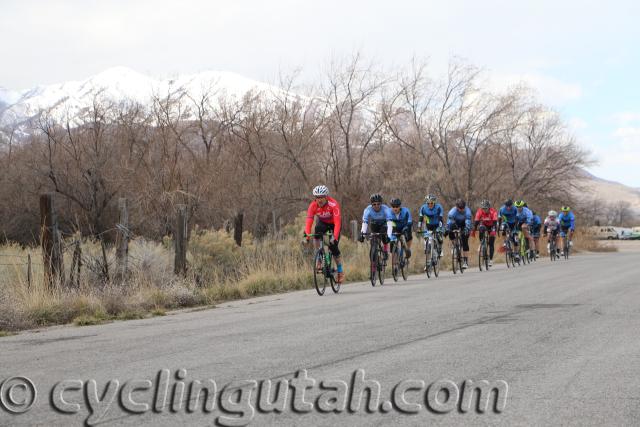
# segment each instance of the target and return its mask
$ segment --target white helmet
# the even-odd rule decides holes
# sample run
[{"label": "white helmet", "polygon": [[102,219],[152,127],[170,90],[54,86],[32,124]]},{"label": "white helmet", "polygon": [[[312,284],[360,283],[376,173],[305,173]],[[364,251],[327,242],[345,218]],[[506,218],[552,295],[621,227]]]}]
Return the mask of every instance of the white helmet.
[{"label": "white helmet", "polygon": [[329,189],[324,185],[318,185],[320,186],[316,186],[313,190],[313,196],[318,197],[324,196],[328,196],[329,192]]},{"label": "white helmet", "polygon": [[553,217],[557,217],[557,212],[553,210],[551,210],[548,212],[548,216]]}]

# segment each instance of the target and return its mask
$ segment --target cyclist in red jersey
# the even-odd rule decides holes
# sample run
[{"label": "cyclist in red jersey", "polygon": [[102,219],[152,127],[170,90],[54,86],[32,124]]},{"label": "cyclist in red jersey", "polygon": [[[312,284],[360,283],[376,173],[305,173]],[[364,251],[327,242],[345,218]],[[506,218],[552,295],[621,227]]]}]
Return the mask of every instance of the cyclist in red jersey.
[{"label": "cyclist in red jersey", "polygon": [[327,187],[323,185],[318,185],[313,190],[313,195],[315,198],[308,207],[305,230],[305,236],[308,242],[315,215],[318,219],[315,227],[314,234],[319,235],[314,237],[314,247],[319,248],[320,236],[331,230],[333,234],[329,244],[329,249],[335,258],[337,266],[337,272],[336,281],[341,284],[344,279],[344,275],[341,254],[338,246],[341,228],[340,206],[337,201],[329,196],[329,191]]},{"label": "cyclist in red jersey", "polygon": [[477,211],[474,218],[473,230],[470,236],[475,237],[476,230],[480,229],[480,237],[482,237],[487,230],[489,233],[488,243],[489,247],[489,265],[492,266],[492,261],[494,254],[495,243],[498,217],[498,213],[495,209],[491,207],[490,201],[485,199],[481,201],[481,206]]}]

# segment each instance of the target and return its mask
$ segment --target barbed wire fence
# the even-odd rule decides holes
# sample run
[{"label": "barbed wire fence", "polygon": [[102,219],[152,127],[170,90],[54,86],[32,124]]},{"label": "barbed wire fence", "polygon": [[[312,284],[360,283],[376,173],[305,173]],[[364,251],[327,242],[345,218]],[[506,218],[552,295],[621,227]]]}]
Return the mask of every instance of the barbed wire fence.
[{"label": "barbed wire fence", "polygon": [[[31,252],[26,255],[16,254],[0,254],[0,266],[7,266],[17,268],[26,268],[27,285],[30,289],[34,284],[33,265],[42,266],[45,286],[49,289],[60,286],[70,289],[79,289],[83,269],[87,269],[98,278],[98,282],[103,286],[107,283],[123,284],[129,276],[131,266],[141,268],[145,260],[129,254],[129,242],[134,239],[143,237],[134,234],[130,227],[129,220],[128,203],[126,198],[119,198],[118,203],[119,214],[118,223],[113,227],[84,238],[80,231],[62,230],[58,222],[55,206],[55,192],[40,195],[41,230],[40,235],[40,245],[42,262],[34,261]],[[173,238],[175,247],[174,274],[186,276],[187,266],[188,221],[186,205],[177,205],[175,229]],[[96,255],[83,252],[83,243],[86,244],[87,238],[96,240],[101,245]],[[104,237],[110,233],[115,233],[115,256],[108,256],[108,250]],[[66,275],[64,257],[71,257],[70,269]]]}]

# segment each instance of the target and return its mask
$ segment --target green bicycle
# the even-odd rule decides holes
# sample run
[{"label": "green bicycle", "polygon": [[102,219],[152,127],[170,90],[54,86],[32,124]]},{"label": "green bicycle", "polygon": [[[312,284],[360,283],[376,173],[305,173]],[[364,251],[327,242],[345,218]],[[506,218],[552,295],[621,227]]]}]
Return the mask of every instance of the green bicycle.
[{"label": "green bicycle", "polygon": [[324,248],[329,246],[324,240],[332,238],[332,232],[329,231],[323,235],[321,234],[309,234],[308,237],[319,237],[320,245],[318,249],[315,252],[313,260],[313,274],[315,287],[317,292],[320,296],[324,295],[327,284],[329,283],[334,293],[338,293],[340,289],[340,284],[336,280],[337,265],[330,250]]}]

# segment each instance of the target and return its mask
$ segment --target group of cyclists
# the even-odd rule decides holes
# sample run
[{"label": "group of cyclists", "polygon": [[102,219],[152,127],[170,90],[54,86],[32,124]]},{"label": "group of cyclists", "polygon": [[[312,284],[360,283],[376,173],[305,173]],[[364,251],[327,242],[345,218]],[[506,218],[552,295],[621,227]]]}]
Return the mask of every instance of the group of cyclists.
[{"label": "group of cyclists", "polygon": [[[452,242],[459,233],[462,247],[463,268],[469,268],[469,238],[478,235],[480,239],[487,238],[489,253],[489,267],[493,263],[496,236],[499,232],[504,238],[505,246],[509,238],[517,258],[519,242],[514,236],[521,231],[535,257],[539,257],[539,241],[542,233],[548,239],[547,250],[552,245],[559,252],[558,238],[567,239],[570,247],[575,229],[575,215],[569,206],[562,206],[560,214],[551,209],[544,221],[521,200],[514,201],[508,198],[498,210],[492,207],[489,200],[483,199],[474,215],[464,199],[458,199],[453,207],[446,213],[434,194],[430,194],[425,197],[423,205],[419,208],[417,230],[425,238],[430,232],[435,234],[441,258],[444,238],[449,237]],[[399,198],[391,199],[388,207],[381,194],[376,193],[370,196],[370,204],[364,209],[361,228],[358,240],[363,242],[367,234],[374,233],[381,235],[383,243],[383,256],[385,262],[397,241],[399,236],[403,236],[406,243],[406,259],[411,257],[413,222],[410,210],[403,206]],[[324,234],[330,231],[331,235],[328,247],[336,262],[336,282],[342,283],[344,279],[344,268],[339,247],[341,228],[340,204],[329,195],[329,189],[324,185],[318,185],[312,191],[314,198],[308,208],[304,235],[307,241],[313,237],[316,248]],[[311,231],[316,215],[318,219],[312,235]]]}]

